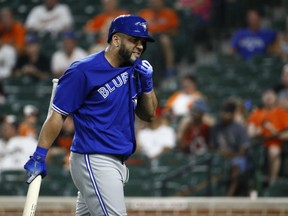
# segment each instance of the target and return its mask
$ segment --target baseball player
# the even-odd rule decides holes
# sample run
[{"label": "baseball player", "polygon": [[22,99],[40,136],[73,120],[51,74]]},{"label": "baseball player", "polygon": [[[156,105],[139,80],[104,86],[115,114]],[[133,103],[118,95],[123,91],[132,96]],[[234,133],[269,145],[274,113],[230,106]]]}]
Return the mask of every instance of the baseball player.
[{"label": "baseball player", "polygon": [[53,112],[46,120],[41,130],[36,150],[25,165],[28,177],[26,182],[30,184],[38,174],[45,178],[46,172],[45,158],[49,148],[59,133],[66,117],[72,115],[75,126],[75,134],[71,148],[70,167],[72,178],[79,191],[77,199],[76,210],[76,216],[127,215],[124,199],[123,185],[128,181],[129,174],[124,162],[135,150],[135,141],[134,126],[135,112],[141,120],[149,121],[154,117],[157,101],[153,88],[153,83],[152,79],[153,69],[149,62],[139,58],[146,48],[146,42],[154,42],[153,38],[148,34],[147,23],[143,18],[135,15],[121,15],[114,19],[111,23],[108,35],[108,45],[106,49],[98,53],[93,54],[79,61],[73,63],[59,80],[52,106]]}]

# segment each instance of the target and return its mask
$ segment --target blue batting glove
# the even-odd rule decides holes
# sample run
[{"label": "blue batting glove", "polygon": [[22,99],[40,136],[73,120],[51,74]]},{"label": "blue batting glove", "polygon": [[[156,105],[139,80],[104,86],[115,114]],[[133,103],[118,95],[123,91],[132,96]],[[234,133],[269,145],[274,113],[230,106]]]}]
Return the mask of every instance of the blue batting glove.
[{"label": "blue batting glove", "polygon": [[135,67],[135,71],[139,73],[139,77],[141,85],[143,92],[151,92],[153,88],[153,79],[152,81],[153,68],[150,63],[146,60],[143,60],[141,63],[136,65]]},{"label": "blue batting glove", "polygon": [[48,149],[43,148],[39,146],[37,146],[36,150],[32,156],[30,156],[30,158],[24,166],[25,171],[26,169],[27,174],[27,178],[26,182],[29,184],[39,175],[41,175],[43,179],[47,174],[45,161],[47,153],[48,153]]}]

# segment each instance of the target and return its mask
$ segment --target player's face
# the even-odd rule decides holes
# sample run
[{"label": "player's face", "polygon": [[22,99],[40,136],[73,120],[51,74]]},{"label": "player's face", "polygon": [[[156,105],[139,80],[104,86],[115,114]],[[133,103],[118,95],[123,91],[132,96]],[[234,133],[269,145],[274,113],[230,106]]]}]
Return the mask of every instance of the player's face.
[{"label": "player's face", "polygon": [[120,55],[124,62],[124,63],[128,63],[133,64],[133,63],[136,59],[140,57],[146,45],[146,39],[143,38],[130,36],[122,34],[121,37],[122,38],[120,47],[119,51],[119,55]]}]

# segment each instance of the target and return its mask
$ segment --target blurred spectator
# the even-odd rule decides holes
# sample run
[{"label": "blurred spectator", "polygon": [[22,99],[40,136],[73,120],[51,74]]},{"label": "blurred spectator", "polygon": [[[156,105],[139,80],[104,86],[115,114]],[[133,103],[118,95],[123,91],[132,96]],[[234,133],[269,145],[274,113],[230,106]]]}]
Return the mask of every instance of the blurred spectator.
[{"label": "blurred spectator", "polygon": [[212,127],[211,132],[211,146],[230,161],[231,170],[230,171],[230,180],[228,188],[227,196],[233,196],[238,195],[237,190],[240,183],[240,176],[247,170],[248,166],[246,155],[247,148],[249,147],[249,140],[247,132],[245,127],[241,124],[235,121],[235,117],[236,106],[237,105],[230,101],[229,102],[225,102],[220,112],[220,118],[218,122]]},{"label": "blurred spectator", "polygon": [[1,125],[0,138],[1,136],[0,143],[0,170],[22,170],[27,158],[35,151],[37,144],[36,138],[28,137],[22,137],[17,135],[17,126],[16,117],[7,115],[4,119]]},{"label": "blurred spectator", "polygon": [[0,39],[1,39],[3,43],[5,43],[9,44],[15,48],[18,53],[21,53],[24,47],[25,41],[25,29],[22,23],[16,20],[15,19],[12,10],[9,8],[2,8],[0,13]]},{"label": "blurred spectator", "polygon": [[212,4],[212,0],[178,0],[175,4],[175,8],[179,10],[183,10],[183,12],[185,15],[185,28],[186,28],[188,32],[187,33],[192,37],[193,45],[198,45],[199,43],[203,45],[209,45],[206,43],[208,43],[210,39],[209,32],[209,28]]},{"label": "blurred spectator", "polygon": [[23,109],[23,118],[19,125],[18,130],[19,135],[22,136],[28,136],[37,139],[38,135],[37,127],[38,115],[38,109],[33,105],[25,105]]},{"label": "blurred spectator", "polygon": [[200,155],[206,153],[209,147],[209,143],[210,125],[204,120],[204,116],[208,111],[208,106],[206,102],[202,99],[195,101],[194,105],[190,111],[190,115],[183,117],[180,123],[179,128],[177,133],[178,147],[182,151],[186,153],[196,155]]},{"label": "blurred spectator", "polygon": [[271,186],[278,178],[281,165],[282,149],[283,142],[288,140],[288,96],[287,92],[284,92],[279,95],[278,100],[279,107],[276,107],[267,113],[262,123],[262,136],[264,139],[264,144],[267,149],[268,161],[268,182]]},{"label": "blurred spectator", "polygon": [[263,138],[263,123],[265,120],[267,115],[272,112],[276,108],[277,104],[277,96],[273,90],[269,89],[262,93],[262,105],[252,110],[252,111],[248,117],[247,122],[248,133],[251,138]]},{"label": "blurred spectator", "polygon": [[89,55],[90,54],[99,52],[103,50],[107,47],[107,41],[106,41],[109,30],[110,24],[112,20],[108,21],[107,19],[107,22],[102,27],[100,31],[96,40],[94,42],[93,40],[92,46],[91,44],[88,50]]},{"label": "blurred spectator", "polygon": [[281,79],[281,83],[277,84],[273,89],[277,94],[278,95],[279,95],[285,91],[288,91],[288,64],[285,64],[282,69]]},{"label": "blurred spectator", "polygon": [[[149,6],[139,11],[138,15],[142,17],[147,21],[149,30],[154,37],[158,38],[161,45],[162,51],[162,55],[164,55],[164,69],[165,71],[164,76],[176,75],[174,71],[175,70],[174,59],[175,61],[174,50],[172,40],[174,39],[170,38],[174,36],[178,33],[180,21],[178,15],[175,10],[166,6],[164,0],[148,0]],[[159,50],[157,50],[157,61],[159,58]]]},{"label": "blurred spectator", "polygon": [[6,103],[5,102],[5,93],[3,89],[3,81],[11,76],[13,68],[16,62],[17,56],[16,52],[13,46],[10,45],[6,43],[3,43],[1,39],[0,42],[0,104]]},{"label": "blurred spectator", "polygon": [[268,53],[273,51],[272,49],[275,44],[277,36],[276,32],[271,30],[262,28],[261,25],[262,19],[261,21],[261,16],[259,12],[255,10],[248,10],[246,18],[247,24],[247,28],[240,29],[235,32],[232,38],[232,51],[238,54],[242,57],[247,60],[252,58],[258,55]]},{"label": "blurred spectator", "polygon": [[108,32],[107,28],[109,28],[109,26],[112,20],[118,16],[124,14],[129,14],[129,10],[121,10],[119,7],[119,0],[101,0],[102,7],[102,11],[86,23],[84,30],[88,33],[92,33],[97,35],[98,37],[97,39],[97,43],[106,45],[107,36]]},{"label": "blurred spectator", "polygon": [[60,49],[53,53],[52,58],[51,66],[53,75],[55,77],[59,77],[63,75],[66,70],[74,61],[79,60],[83,58],[87,55],[86,51],[81,48],[77,46],[77,40],[76,36],[74,32],[69,31],[67,32],[63,32],[61,36],[62,42],[62,49]]},{"label": "blurred spectator", "polygon": [[226,100],[229,101],[230,101],[236,105],[236,108],[234,116],[235,121],[244,125],[246,125],[247,121],[247,117],[249,109],[251,109],[250,105],[251,107],[250,101],[243,101],[243,99],[236,97],[231,97]]},{"label": "blurred spectator", "polygon": [[165,119],[162,114],[162,112],[159,108],[157,111],[157,115],[153,120],[151,123],[147,123],[147,127],[138,130],[137,139],[138,147],[137,152],[141,152],[147,156],[152,160],[156,159],[162,154],[173,149],[176,145],[176,135],[174,129],[168,125],[166,120]]},{"label": "blurred spectator", "polygon": [[278,131],[277,126],[280,130],[280,119],[283,117],[285,120],[285,116],[281,116],[281,112],[277,104],[277,97],[276,93],[272,90],[265,90],[262,95],[262,106],[253,110],[251,114],[248,119],[248,132],[250,137],[255,139],[256,138],[261,141],[267,150],[268,160],[268,178],[267,180],[269,184],[275,181],[278,175],[280,169],[281,159],[280,155],[281,151],[281,142],[275,135],[274,139],[273,137]]},{"label": "blurred spectator", "polygon": [[90,47],[88,51],[90,53],[95,53],[100,51],[106,48],[107,44],[107,37],[111,21],[118,16],[123,14],[127,14],[131,13],[127,10],[122,10],[119,6],[119,0],[101,0],[102,7],[102,11],[99,13],[86,23],[84,30],[87,34],[91,34],[95,36],[96,36],[95,41]]},{"label": "blurred spectator", "polygon": [[41,48],[41,47],[40,41],[37,35],[33,34],[30,34],[26,36],[26,42],[25,49],[22,55],[19,55],[17,61],[16,65],[13,72],[16,76],[20,76],[27,75],[33,77],[37,79],[44,79],[48,78],[51,74],[50,65],[50,59],[40,52]]},{"label": "blurred spectator", "polygon": [[278,35],[276,45],[276,50],[275,50],[277,55],[280,57],[283,62],[287,62],[288,60],[288,34],[287,30],[284,32],[279,32]]},{"label": "blurred spectator", "polygon": [[194,102],[199,99],[202,98],[202,94],[199,91],[197,87],[197,80],[195,76],[191,75],[187,75],[182,78],[182,82],[181,89],[173,93],[167,100],[165,107],[166,112],[167,112],[173,117],[171,118],[177,117],[181,117],[185,115],[189,114],[189,110],[193,107]]},{"label": "blurred spectator", "polygon": [[210,12],[212,4],[212,1],[210,0],[178,0],[175,5],[176,8],[179,9],[187,10],[191,10],[191,13],[196,16],[203,21],[209,21],[210,17]]},{"label": "blurred spectator", "polygon": [[43,4],[41,5],[36,6],[32,9],[28,15],[25,25],[28,31],[32,32],[45,33],[51,33],[52,35],[56,35],[60,32],[65,31],[71,28],[72,28],[73,20],[69,6],[65,4],[61,4],[60,5],[59,0],[43,0]]}]

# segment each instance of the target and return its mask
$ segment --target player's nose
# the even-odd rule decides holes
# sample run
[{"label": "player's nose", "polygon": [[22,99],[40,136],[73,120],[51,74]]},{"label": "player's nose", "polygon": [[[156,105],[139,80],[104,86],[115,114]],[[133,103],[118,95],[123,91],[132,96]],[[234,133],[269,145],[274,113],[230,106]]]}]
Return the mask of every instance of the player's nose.
[{"label": "player's nose", "polygon": [[137,42],[136,47],[139,48],[143,49],[144,46],[142,41],[140,40],[138,41]]}]

